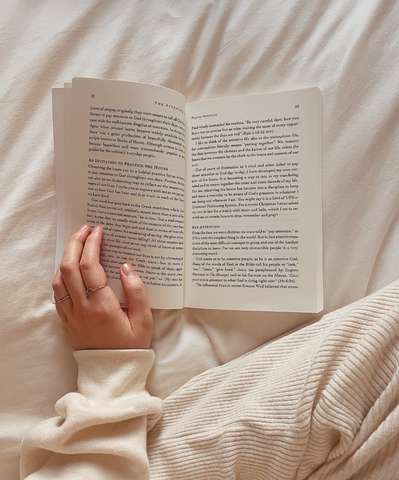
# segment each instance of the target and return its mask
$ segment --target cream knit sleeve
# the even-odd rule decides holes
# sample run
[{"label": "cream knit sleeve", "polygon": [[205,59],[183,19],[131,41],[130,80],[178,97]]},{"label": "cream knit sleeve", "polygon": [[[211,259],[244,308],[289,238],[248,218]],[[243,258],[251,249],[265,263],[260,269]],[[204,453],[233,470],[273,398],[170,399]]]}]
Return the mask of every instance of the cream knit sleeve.
[{"label": "cream knit sleeve", "polygon": [[47,479],[72,480],[105,479],[121,480],[128,479],[146,479],[150,476],[146,448],[146,433],[156,422],[162,414],[162,400],[149,395],[145,388],[146,379],[154,361],[154,354],[152,350],[86,350],[73,353],[78,364],[78,392],[67,394],[56,403],[55,409],[59,416],[41,422],[24,437],[21,447],[21,479],[37,480]]}]

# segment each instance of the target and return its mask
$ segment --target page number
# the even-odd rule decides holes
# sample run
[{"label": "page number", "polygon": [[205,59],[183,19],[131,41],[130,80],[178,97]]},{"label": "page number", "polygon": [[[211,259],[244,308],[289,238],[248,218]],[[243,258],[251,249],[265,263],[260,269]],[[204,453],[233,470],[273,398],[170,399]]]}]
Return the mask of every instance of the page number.
[{"label": "page number", "polygon": [[95,94],[91,94],[91,98],[95,98]]},{"label": "page number", "polygon": [[294,108],[299,108],[299,104],[294,106],[296,107]]}]

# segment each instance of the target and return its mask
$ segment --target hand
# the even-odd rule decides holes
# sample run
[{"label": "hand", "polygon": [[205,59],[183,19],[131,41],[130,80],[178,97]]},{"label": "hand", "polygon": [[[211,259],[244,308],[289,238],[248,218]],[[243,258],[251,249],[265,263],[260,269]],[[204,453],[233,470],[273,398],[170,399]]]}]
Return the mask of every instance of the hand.
[{"label": "hand", "polygon": [[[52,284],[56,301],[56,308],[66,331],[75,350],[88,349],[122,349],[149,348],[151,339],[153,318],[143,283],[131,265],[125,263],[120,270],[121,279],[128,305],[127,313],[123,311],[115,295],[109,286],[96,290],[91,294],[86,293],[88,288],[94,289],[107,283],[106,275],[100,263],[100,249],[103,233],[102,227],[95,227],[92,232],[89,225],[85,225],[71,237],[66,247],[63,257]],[[60,302],[65,296],[69,297]]]}]

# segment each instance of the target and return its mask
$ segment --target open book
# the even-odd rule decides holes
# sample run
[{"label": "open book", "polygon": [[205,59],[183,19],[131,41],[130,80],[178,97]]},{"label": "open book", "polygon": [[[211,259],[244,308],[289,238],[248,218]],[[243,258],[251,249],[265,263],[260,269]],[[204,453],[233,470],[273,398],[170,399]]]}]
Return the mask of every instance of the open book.
[{"label": "open book", "polygon": [[107,274],[108,282],[122,304],[125,300],[119,277],[119,267],[128,260],[144,280],[152,308],[178,308],[187,307],[236,310],[319,312],[323,307],[322,255],[321,92],[316,88],[269,94],[224,98],[188,103],[180,93],[164,87],[138,83],[98,79],[74,78],[71,84],[53,91],[54,136],[57,183],[57,256],[59,261],[67,239],[84,223],[103,225],[105,231],[101,262]]}]

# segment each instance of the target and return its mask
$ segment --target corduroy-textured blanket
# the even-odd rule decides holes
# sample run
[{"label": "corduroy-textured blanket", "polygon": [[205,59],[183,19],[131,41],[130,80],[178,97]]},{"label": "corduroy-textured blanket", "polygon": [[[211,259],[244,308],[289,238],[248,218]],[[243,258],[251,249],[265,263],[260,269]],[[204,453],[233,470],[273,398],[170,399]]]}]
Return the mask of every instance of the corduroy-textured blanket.
[{"label": "corduroy-textured blanket", "polygon": [[313,479],[341,480],[346,479],[399,479],[399,281],[371,296],[325,316],[319,321],[269,343],[253,352],[198,376],[167,398],[163,417],[149,434],[148,448],[152,478],[183,479]]}]

